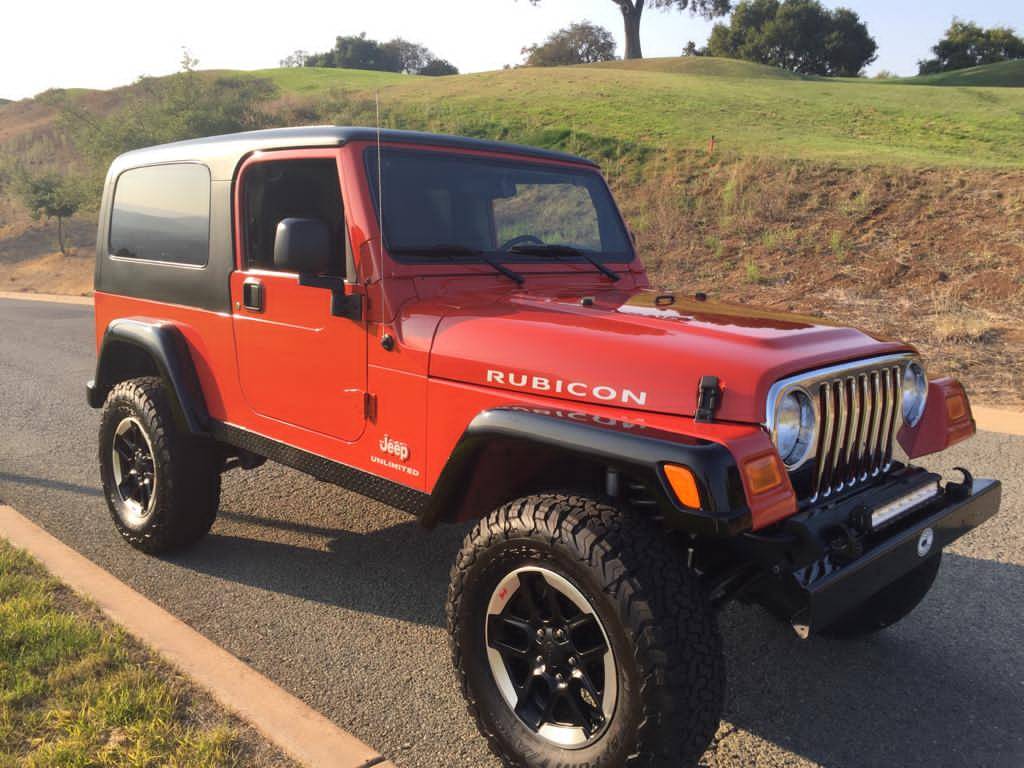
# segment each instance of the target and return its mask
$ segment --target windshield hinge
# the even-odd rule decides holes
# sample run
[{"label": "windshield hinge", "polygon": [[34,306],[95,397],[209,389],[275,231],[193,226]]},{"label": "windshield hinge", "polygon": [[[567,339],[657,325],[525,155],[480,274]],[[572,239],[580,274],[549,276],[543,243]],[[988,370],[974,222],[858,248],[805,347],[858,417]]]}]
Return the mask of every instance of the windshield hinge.
[{"label": "windshield hinge", "polygon": [[699,383],[696,414],[694,418],[696,422],[709,423],[714,421],[714,414],[720,405],[722,393],[718,377],[714,376],[702,376]]}]

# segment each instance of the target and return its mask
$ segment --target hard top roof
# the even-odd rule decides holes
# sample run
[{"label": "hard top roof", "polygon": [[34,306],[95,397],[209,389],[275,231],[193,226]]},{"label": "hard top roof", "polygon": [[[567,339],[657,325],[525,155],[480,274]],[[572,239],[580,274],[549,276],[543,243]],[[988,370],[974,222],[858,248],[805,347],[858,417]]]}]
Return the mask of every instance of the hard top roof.
[{"label": "hard top roof", "polygon": [[[115,174],[132,167],[151,164],[179,161],[201,162],[210,167],[214,178],[224,180],[231,178],[240,160],[253,151],[278,149],[339,146],[352,141],[376,141],[378,133],[374,127],[315,126],[283,128],[244,132],[176,142],[130,151],[115,159],[110,171]],[[497,152],[535,158],[597,165],[591,161],[571,154],[508,143],[442,134],[402,130],[384,129],[379,132],[381,141],[388,144],[401,143]]]}]

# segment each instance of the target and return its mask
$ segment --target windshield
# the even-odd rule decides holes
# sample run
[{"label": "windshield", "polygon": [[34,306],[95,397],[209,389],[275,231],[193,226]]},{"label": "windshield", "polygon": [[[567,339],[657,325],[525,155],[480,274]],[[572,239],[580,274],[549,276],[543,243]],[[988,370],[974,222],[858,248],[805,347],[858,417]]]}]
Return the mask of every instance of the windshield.
[{"label": "windshield", "polygon": [[[388,251],[400,259],[419,260],[493,258],[526,262],[552,257],[571,259],[588,257],[606,261],[632,261],[633,255],[628,234],[602,177],[595,171],[427,151],[384,148],[381,154],[384,240]],[[375,203],[378,207],[377,150],[370,149],[365,158]],[[550,252],[539,246],[556,246]]]}]

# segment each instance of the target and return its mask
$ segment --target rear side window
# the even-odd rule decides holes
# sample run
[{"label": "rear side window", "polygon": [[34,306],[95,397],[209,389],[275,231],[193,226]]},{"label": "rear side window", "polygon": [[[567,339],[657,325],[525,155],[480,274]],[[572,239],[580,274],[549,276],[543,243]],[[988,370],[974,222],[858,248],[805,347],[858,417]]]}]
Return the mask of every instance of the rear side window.
[{"label": "rear side window", "polygon": [[110,226],[109,247],[113,256],[201,267],[207,263],[209,250],[210,176],[206,166],[190,163],[152,166],[127,170],[119,176],[115,189]]}]

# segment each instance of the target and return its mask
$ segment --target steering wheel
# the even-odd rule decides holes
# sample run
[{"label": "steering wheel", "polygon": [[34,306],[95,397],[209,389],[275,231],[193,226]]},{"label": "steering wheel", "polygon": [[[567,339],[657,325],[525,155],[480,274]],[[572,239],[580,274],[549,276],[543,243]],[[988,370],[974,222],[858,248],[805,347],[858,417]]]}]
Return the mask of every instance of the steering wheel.
[{"label": "steering wheel", "polygon": [[524,244],[529,244],[544,245],[544,241],[537,237],[532,235],[521,235],[508,240],[500,245],[500,250],[505,251],[517,245]]}]

